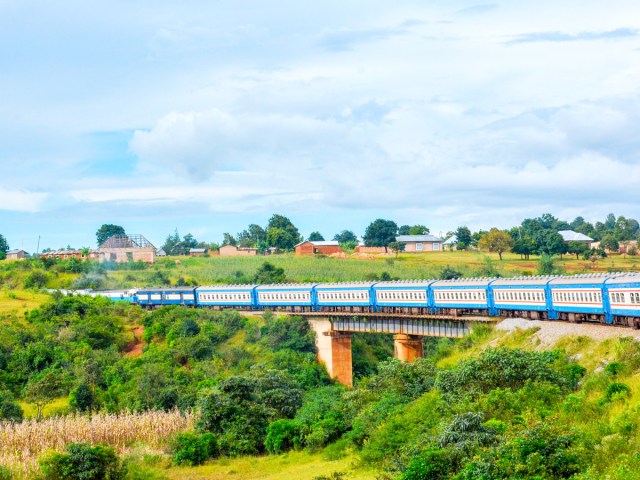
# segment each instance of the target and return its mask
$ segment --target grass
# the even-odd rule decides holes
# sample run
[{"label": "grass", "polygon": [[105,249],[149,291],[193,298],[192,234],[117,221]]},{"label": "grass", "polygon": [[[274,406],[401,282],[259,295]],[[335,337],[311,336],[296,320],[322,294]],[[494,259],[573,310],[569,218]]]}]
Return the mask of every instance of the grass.
[{"label": "grass", "polygon": [[21,313],[36,308],[47,299],[49,298],[48,294],[38,292],[33,290],[15,289],[2,289],[0,292],[0,315],[14,313]]},{"label": "grass", "polygon": [[373,480],[377,478],[378,472],[367,470],[361,467],[355,468],[356,458],[352,456],[347,456],[339,460],[329,461],[320,453],[312,453],[305,451],[293,451],[285,454],[256,457],[243,457],[232,459],[220,459],[198,467],[172,467],[164,472],[171,480],[277,480],[285,479],[311,480],[320,475],[328,476],[334,472],[346,472],[345,480]]},{"label": "grass", "polygon": [[[497,254],[474,251],[449,251],[417,254],[404,253],[396,258],[393,254],[362,257],[350,256],[346,258],[311,256],[298,257],[292,254],[249,257],[224,257],[214,256],[207,258],[170,257],[159,259],[157,263],[142,270],[119,270],[108,273],[107,285],[111,288],[146,286],[160,283],[158,275],[164,275],[174,284],[181,278],[187,282],[195,282],[201,285],[227,283],[250,283],[256,270],[266,261],[284,269],[288,280],[295,282],[323,282],[375,280],[385,274],[398,279],[421,279],[438,278],[443,268],[449,266],[459,271],[466,277],[499,275],[504,276],[535,275],[537,268],[537,256],[525,261],[518,255],[505,253],[500,261]],[[638,258],[617,256],[600,260],[594,263],[565,255],[556,265],[569,274],[630,270],[638,270]]]},{"label": "grass", "polygon": [[[42,413],[43,417],[68,414],[69,410],[69,397],[60,397],[43,407]],[[19,404],[23,410],[25,419],[35,418],[37,414],[37,410],[36,405],[22,401]]]}]

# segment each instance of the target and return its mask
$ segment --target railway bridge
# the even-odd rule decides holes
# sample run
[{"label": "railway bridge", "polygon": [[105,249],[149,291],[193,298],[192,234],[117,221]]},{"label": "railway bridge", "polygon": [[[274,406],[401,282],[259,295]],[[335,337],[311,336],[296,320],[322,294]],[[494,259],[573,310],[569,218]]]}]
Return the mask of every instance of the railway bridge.
[{"label": "railway bridge", "polygon": [[470,333],[475,323],[494,323],[498,319],[494,317],[458,317],[450,315],[422,315],[375,313],[367,313],[357,317],[352,313],[324,313],[315,312],[298,314],[305,317],[316,334],[316,344],[318,348],[318,357],[325,365],[330,376],[341,383],[349,386],[353,386],[352,357],[352,333],[373,333],[394,334],[394,356],[401,360],[411,362],[424,356],[423,345],[423,337],[437,337],[460,338]]}]

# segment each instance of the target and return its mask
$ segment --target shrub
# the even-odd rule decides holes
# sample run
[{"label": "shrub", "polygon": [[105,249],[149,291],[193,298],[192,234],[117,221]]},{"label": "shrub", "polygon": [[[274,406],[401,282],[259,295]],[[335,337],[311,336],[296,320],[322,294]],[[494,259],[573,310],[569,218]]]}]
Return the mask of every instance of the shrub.
[{"label": "shrub", "polygon": [[41,271],[36,270],[27,276],[24,281],[24,288],[41,288],[45,286],[48,280],[48,275]]},{"label": "shrub", "polygon": [[11,480],[13,477],[11,471],[7,468],[1,465],[0,466],[0,480]]},{"label": "shrub", "polygon": [[97,445],[93,447],[87,443],[73,443],[66,446],[65,453],[54,452],[47,455],[39,461],[45,480],[57,480],[61,479],[72,480],[118,480],[124,478],[125,471],[113,447]]},{"label": "shrub", "polygon": [[627,397],[630,396],[630,388],[626,384],[618,382],[614,382],[608,386],[606,392],[605,397],[606,401],[610,401],[617,398]]},{"label": "shrub", "polygon": [[454,466],[451,453],[447,450],[441,449],[430,448],[417,457],[411,460],[406,469],[399,478],[399,480],[436,480],[449,478],[451,472]]},{"label": "shrub", "polygon": [[264,445],[268,452],[274,454],[278,454],[296,447],[300,445],[299,429],[299,425],[296,421],[289,419],[281,419],[270,424],[267,429],[267,433]]},{"label": "shrub", "polygon": [[176,436],[171,445],[171,450],[173,453],[173,460],[176,465],[183,465],[194,466],[203,464],[206,460],[215,456],[218,451],[218,446],[217,441],[214,435],[210,433],[205,433],[201,435],[193,433],[183,433]]},{"label": "shrub", "polygon": [[[23,418],[23,411],[19,404],[15,403],[13,396],[10,391],[4,391],[0,390],[0,420],[5,420],[21,422]],[[3,478],[0,475],[0,480]]]}]

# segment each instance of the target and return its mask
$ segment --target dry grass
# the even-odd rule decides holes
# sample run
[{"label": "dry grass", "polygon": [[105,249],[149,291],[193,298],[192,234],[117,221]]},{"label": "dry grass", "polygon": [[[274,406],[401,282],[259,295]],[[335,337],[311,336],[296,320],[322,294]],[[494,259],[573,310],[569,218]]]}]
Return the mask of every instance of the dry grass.
[{"label": "dry grass", "polygon": [[48,294],[38,292],[30,290],[16,289],[5,289],[0,290],[0,315],[13,313],[16,314],[21,314],[25,311],[28,311],[37,307],[49,298]]},{"label": "dry grass", "polygon": [[51,417],[40,421],[28,420],[21,423],[0,422],[0,463],[12,469],[16,474],[28,477],[38,471],[37,459],[44,452],[51,449],[61,451],[67,443],[86,442],[93,444],[109,444],[122,453],[139,443],[154,448],[163,448],[168,437],[176,433],[192,429],[195,415],[172,412],[156,412],[109,414],[99,414],[92,417],[73,415]]}]

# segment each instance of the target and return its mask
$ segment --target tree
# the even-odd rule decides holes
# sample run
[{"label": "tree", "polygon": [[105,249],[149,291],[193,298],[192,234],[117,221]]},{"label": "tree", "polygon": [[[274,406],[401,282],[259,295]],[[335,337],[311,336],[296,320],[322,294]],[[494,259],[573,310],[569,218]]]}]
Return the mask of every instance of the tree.
[{"label": "tree", "polygon": [[96,233],[97,245],[99,246],[103,244],[107,239],[115,235],[125,235],[125,229],[120,226],[112,224],[103,224]]},{"label": "tree", "polygon": [[372,246],[387,247],[392,242],[394,242],[398,231],[398,227],[396,223],[390,220],[377,219],[367,227],[363,238],[366,246]]},{"label": "tree", "polygon": [[323,241],[325,240],[323,236],[317,231],[315,231],[311,233],[308,238],[308,241]]},{"label": "tree", "polygon": [[534,240],[529,237],[523,237],[525,238],[520,238],[514,242],[514,246],[511,252],[521,255],[524,259],[528,260],[531,254],[534,254],[536,251],[536,244]]},{"label": "tree", "polygon": [[412,226],[408,225],[403,225],[399,227],[398,232],[399,235],[424,235],[429,234],[430,230],[426,226],[422,225],[416,225]]},{"label": "tree", "polygon": [[600,243],[600,247],[608,250],[611,252],[617,252],[619,248],[619,243],[615,236],[611,234],[606,234],[602,239]]},{"label": "tree", "polygon": [[0,421],[5,420],[11,421],[18,422],[22,421],[23,417],[23,411],[19,404],[15,402],[14,398],[11,392],[7,390],[0,390]]},{"label": "tree", "polygon": [[396,258],[398,257],[399,253],[405,249],[406,244],[403,242],[394,241],[389,243],[388,247],[395,253]]},{"label": "tree", "polygon": [[74,410],[91,413],[96,405],[96,400],[94,395],[88,382],[83,382],[71,392],[69,404]]},{"label": "tree", "polygon": [[544,242],[540,249],[542,253],[545,253],[549,255],[558,255],[562,256],[567,250],[567,246],[564,240],[560,234],[554,231],[548,231],[544,238]]},{"label": "tree", "polygon": [[223,232],[223,238],[222,245],[230,245],[235,246],[237,243],[236,239],[230,234],[225,232],[224,234]]},{"label": "tree", "polygon": [[492,228],[488,233],[481,237],[478,243],[478,247],[483,250],[487,250],[491,252],[497,252],[501,261],[502,259],[502,253],[511,249],[514,245],[514,241],[510,235],[507,232],[499,230],[496,228]]},{"label": "tree", "polygon": [[470,245],[471,245],[472,241],[472,236],[471,232],[469,228],[465,226],[460,226],[455,232],[456,237],[457,241],[457,250],[467,250]]},{"label": "tree", "polygon": [[354,232],[353,232],[349,230],[344,230],[334,235],[333,240],[337,241],[341,244],[351,242],[358,242],[358,239]]},{"label": "tree", "polygon": [[42,416],[42,409],[56,398],[65,393],[66,388],[64,376],[60,370],[52,368],[36,374],[32,375],[29,380],[24,389],[24,396],[27,401],[35,405],[37,409],[37,417],[39,420]]},{"label": "tree", "polygon": [[6,258],[6,253],[9,249],[9,246],[4,236],[0,234],[0,260],[2,260]]},{"label": "tree", "polygon": [[258,247],[266,242],[266,231],[260,226],[256,224],[250,224],[248,228],[237,234],[236,238],[238,242],[238,246],[245,248]]},{"label": "tree", "polygon": [[273,214],[269,221],[266,232],[266,238],[268,246],[279,248],[283,250],[292,250],[296,244],[300,242],[302,238],[298,230],[288,218],[278,214]]},{"label": "tree", "polygon": [[162,248],[168,256],[169,255],[174,254],[174,249],[176,245],[180,243],[180,237],[177,228],[176,228],[173,234],[167,236],[163,245]]},{"label": "tree", "polygon": [[584,255],[589,249],[589,247],[586,242],[570,241],[567,245],[567,252],[571,254],[575,254],[577,259]]},{"label": "tree", "polygon": [[269,284],[284,283],[286,280],[284,269],[280,267],[276,267],[272,264],[268,262],[264,262],[261,267],[259,267],[254,277],[254,282],[258,284]]}]

